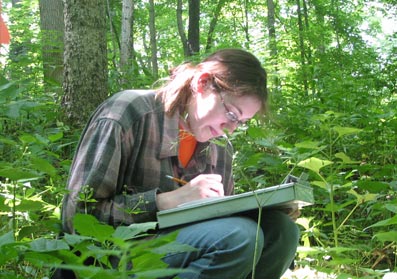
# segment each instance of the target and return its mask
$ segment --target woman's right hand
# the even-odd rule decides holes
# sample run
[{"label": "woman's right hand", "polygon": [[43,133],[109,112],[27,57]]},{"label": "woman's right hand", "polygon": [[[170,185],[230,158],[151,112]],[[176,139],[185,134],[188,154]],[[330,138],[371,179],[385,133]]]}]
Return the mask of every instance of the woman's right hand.
[{"label": "woman's right hand", "polygon": [[190,181],[190,182],[175,190],[168,192],[157,194],[156,201],[158,210],[163,210],[173,208],[180,204],[192,201],[210,197],[217,197],[224,196],[224,190],[222,182],[222,177],[217,174],[201,174]]}]

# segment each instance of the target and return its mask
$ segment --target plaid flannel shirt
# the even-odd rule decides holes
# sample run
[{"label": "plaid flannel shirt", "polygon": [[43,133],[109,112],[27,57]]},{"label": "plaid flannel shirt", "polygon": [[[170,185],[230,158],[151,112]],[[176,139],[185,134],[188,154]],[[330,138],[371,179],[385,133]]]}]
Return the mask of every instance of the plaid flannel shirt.
[{"label": "plaid flannel shirt", "polygon": [[[62,220],[64,232],[73,233],[72,219],[77,212],[87,212],[97,217],[100,221],[114,226],[151,221],[156,221],[156,193],[175,190],[179,185],[164,176],[173,175],[188,181],[198,175],[205,173],[216,173],[222,176],[226,195],[232,194],[234,186],[232,176],[232,146],[227,140],[221,145],[212,142],[198,143],[196,150],[189,164],[184,169],[178,162],[178,126],[180,114],[176,113],[172,116],[167,116],[164,111],[164,107],[161,101],[156,99],[154,91],[136,90],[127,90],[114,95],[97,108],[83,132],[73,160],[67,185],[68,192],[64,197],[62,209]],[[95,202],[88,201],[95,198]]]}]

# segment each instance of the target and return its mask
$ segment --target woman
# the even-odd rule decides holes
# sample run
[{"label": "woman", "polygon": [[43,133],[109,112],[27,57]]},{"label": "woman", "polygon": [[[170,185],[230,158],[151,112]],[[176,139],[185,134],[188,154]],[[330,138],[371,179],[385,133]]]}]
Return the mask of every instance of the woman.
[{"label": "woman", "polygon": [[[257,58],[248,52],[237,49],[223,49],[214,53],[197,65],[186,63],[176,68],[167,83],[157,91],[124,91],[114,95],[98,107],[84,130],[72,164],[68,185],[69,194],[64,199],[62,216],[64,231],[73,233],[72,218],[76,212],[89,212],[100,220],[113,226],[151,221],[156,221],[156,211],[175,207],[183,203],[208,197],[228,195],[233,194],[232,162],[233,149],[229,141],[219,146],[211,141],[233,131],[258,113],[262,114],[265,110],[267,100],[266,73]],[[262,253],[257,257],[256,278],[280,278],[292,261],[296,251],[299,233],[293,221],[284,212],[265,212],[261,225],[262,229],[257,237],[257,223],[255,219],[239,216],[215,219],[184,226],[180,228],[177,241],[198,248],[195,252],[167,255],[163,260],[172,267],[189,268],[178,278],[247,278],[253,267],[255,243]],[[85,203],[81,196],[88,188],[92,193],[96,203]],[[189,182],[184,185],[180,185],[166,177],[171,175]]]}]

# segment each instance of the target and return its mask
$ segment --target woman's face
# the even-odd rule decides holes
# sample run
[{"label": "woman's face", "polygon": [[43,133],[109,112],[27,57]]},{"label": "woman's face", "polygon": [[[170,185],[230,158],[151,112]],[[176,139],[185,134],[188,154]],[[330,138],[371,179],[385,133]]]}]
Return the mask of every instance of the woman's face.
[{"label": "woman's face", "polygon": [[[204,142],[228,133],[233,133],[239,124],[248,120],[254,116],[261,109],[261,103],[258,98],[251,96],[233,96],[229,94],[224,94],[206,89],[193,95],[190,103],[188,106],[188,113],[187,124],[190,131],[195,137],[198,142]],[[230,114],[235,115],[238,121],[234,122],[230,119]]]}]

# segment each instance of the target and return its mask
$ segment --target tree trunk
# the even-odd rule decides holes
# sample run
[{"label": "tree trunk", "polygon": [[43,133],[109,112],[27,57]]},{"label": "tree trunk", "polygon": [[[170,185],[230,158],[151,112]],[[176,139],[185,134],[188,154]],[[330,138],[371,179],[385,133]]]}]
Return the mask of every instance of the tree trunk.
[{"label": "tree trunk", "polygon": [[48,86],[55,83],[57,86],[62,85],[63,79],[63,67],[64,23],[63,10],[64,6],[62,0],[39,0],[40,16],[40,21],[42,37],[42,46],[43,44],[42,53],[43,61],[44,79],[47,87]]},{"label": "tree trunk", "polygon": [[216,25],[222,9],[224,5],[226,0],[219,0],[214,13],[211,19],[211,21],[209,27],[207,38],[206,47],[205,46],[206,51],[209,51],[212,47],[213,38]]},{"label": "tree trunk", "polygon": [[155,16],[155,9],[154,0],[149,0],[149,22],[150,38],[151,58],[151,63],[153,76],[154,80],[158,80],[158,69],[157,50],[157,41],[156,37],[157,31],[156,33]]},{"label": "tree trunk", "polygon": [[93,111],[107,96],[107,59],[106,36],[106,9],[105,0],[83,0],[77,1],[69,0],[65,0],[65,27],[64,78],[64,96],[62,102],[65,115],[65,122],[73,126],[80,126],[84,125]]},{"label": "tree trunk", "polygon": [[178,32],[180,36],[183,49],[185,58],[186,57],[189,57],[190,55],[187,38],[186,39],[186,34],[184,29],[183,18],[182,20],[183,7],[182,0],[178,0],[177,3],[177,7],[176,12],[177,22]]},{"label": "tree trunk", "polygon": [[297,5],[298,21],[298,26],[299,30],[298,34],[299,38],[300,56],[301,60],[301,66],[302,80],[304,88],[304,92],[307,97],[308,94],[308,83],[306,71],[306,60],[305,56],[306,56],[305,50],[304,37],[304,27],[302,17],[302,12],[301,7],[300,0],[296,0]]},{"label": "tree trunk", "polygon": [[276,58],[277,54],[277,41],[276,37],[275,18],[275,8],[274,1],[272,0],[267,0],[268,16],[267,15],[269,42],[269,46],[270,54],[271,58]]},{"label": "tree trunk", "polygon": [[133,40],[133,24],[134,0],[123,0],[122,4],[121,35],[121,40],[120,61],[119,70],[121,74],[122,78],[121,80],[122,86],[126,84],[128,79],[125,74],[129,72],[128,69],[134,66],[132,62],[134,53]]},{"label": "tree trunk", "polygon": [[[312,52],[312,48],[310,44],[308,44],[307,49],[307,66],[306,73],[311,92],[313,97],[314,97],[316,89],[315,89],[314,68],[314,64]],[[309,21],[309,15],[306,0],[301,0],[303,1],[303,5],[305,28],[306,32],[309,32],[310,28]]]},{"label": "tree trunk", "polygon": [[199,26],[200,18],[200,0],[189,0],[189,17],[188,38],[189,56],[191,56],[199,52],[200,48],[200,24]]},{"label": "tree trunk", "polygon": [[244,44],[245,46],[245,48],[249,49],[250,39],[249,29],[249,25],[248,16],[249,18],[248,1],[246,0],[244,0],[244,11],[243,28],[245,35],[246,40]]},{"label": "tree trunk", "polygon": [[[281,87],[280,81],[278,75],[278,58],[277,41],[275,23],[275,18],[276,18],[274,1],[272,0],[267,0],[267,4],[268,14],[267,18],[268,28],[268,32],[269,40],[268,47],[270,51],[270,57],[271,63],[274,68],[275,69],[271,72],[275,73],[271,76],[272,86],[271,88],[276,91],[281,90],[280,85]],[[272,92],[275,93],[277,92]]]}]

